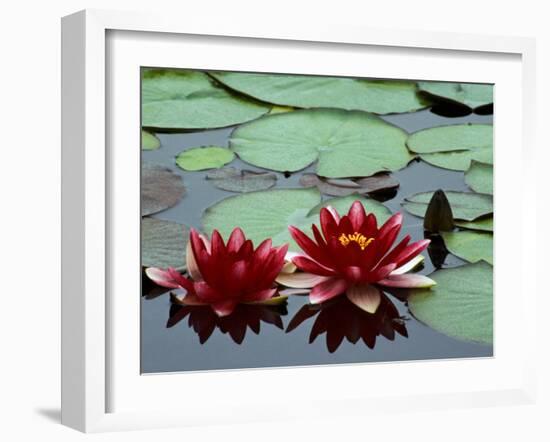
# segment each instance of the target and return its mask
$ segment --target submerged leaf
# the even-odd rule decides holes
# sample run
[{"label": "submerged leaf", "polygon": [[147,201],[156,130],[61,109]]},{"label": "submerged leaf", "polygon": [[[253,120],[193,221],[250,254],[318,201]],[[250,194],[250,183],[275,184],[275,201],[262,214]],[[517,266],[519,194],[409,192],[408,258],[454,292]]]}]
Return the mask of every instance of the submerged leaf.
[{"label": "submerged leaf", "polygon": [[276,174],[268,172],[260,172],[245,170],[240,171],[232,167],[227,167],[209,172],[206,176],[217,188],[228,191],[245,193],[249,192],[269,189],[275,185],[277,180]]},{"label": "submerged leaf", "polygon": [[321,193],[332,196],[346,196],[354,194],[368,194],[397,188],[400,183],[389,174],[385,173],[378,174],[368,177],[357,179],[325,179],[314,174],[305,173],[300,178],[300,184],[305,187],[317,187]]},{"label": "submerged leaf", "polygon": [[159,148],[160,146],[160,140],[154,135],[146,131],[141,130],[141,146],[142,150],[155,150]]},{"label": "submerged leaf", "polygon": [[[472,221],[482,216],[493,213],[493,205],[492,196],[488,195],[471,193],[452,191],[447,191],[445,194],[451,206],[454,219]],[[407,197],[402,204],[405,209],[412,214],[420,217],[424,217],[430,200],[434,192],[423,192]]]},{"label": "submerged leaf", "polygon": [[464,124],[458,125],[435,127],[421,130],[410,135],[407,141],[407,145],[410,150],[420,155],[423,160],[438,167],[454,170],[466,171],[470,166],[472,160],[488,164],[493,164],[493,126],[481,124]]},{"label": "submerged leaf", "polygon": [[168,129],[197,129],[223,127],[230,126],[252,120],[268,112],[270,107],[232,93],[219,86],[206,74],[196,71],[151,69],[143,72],[142,79],[142,126]]},{"label": "submerged leaf", "polygon": [[141,189],[141,215],[144,216],[153,214],[161,211],[173,206],[178,203],[185,193],[182,178],[173,172],[168,167],[142,162]]},{"label": "submerged leaf", "polygon": [[185,270],[185,254],[189,232],[187,226],[167,221],[144,217],[141,222],[141,265],[144,267],[154,267],[165,268],[172,267],[179,271]]},{"label": "submerged leaf", "polygon": [[470,167],[465,174],[465,180],[469,187],[475,191],[480,193],[493,194],[493,166],[475,161],[472,161]]},{"label": "submerged leaf", "polygon": [[202,147],[190,148],[180,153],[176,158],[176,164],[181,168],[188,171],[197,171],[222,167],[224,165],[230,162],[234,159],[234,153],[226,148],[215,146],[206,146]]},{"label": "submerged leaf", "polygon": [[459,339],[483,343],[492,344],[493,338],[493,267],[484,262],[479,262],[454,268],[438,270],[428,276],[436,281],[437,285],[428,290],[412,290],[408,300],[409,307],[412,313],[416,318],[430,327],[447,335]]},{"label": "submerged leaf", "polygon": [[450,231],[454,228],[453,213],[450,204],[445,194],[442,190],[437,190],[433,194],[427,207],[424,219],[424,229],[430,232]]},{"label": "submerged leaf", "polygon": [[469,231],[458,231],[456,232],[443,232],[442,236],[445,242],[447,249],[453,254],[469,262],[474,263],[483,260],[493,265],[493,237],[492,233]]},{"label": "submerged leaf", "polygon": [[418,95],[416,84],[410,81],[388,80],[373,80],[319,76],[226,72],[211,72],[212,76],[229,87],[235,90],[263,101],[283,106],[289,106],[301,108],[311,108],[328,107],[349,110],[358,110],[382,114],[409,112],[424,108],[431,104],[430,100]]},{"label": "submerged leaf", "polygon": [[230,148],[244,161],[256,166],[282,172],[300,170],[317,161],[316,171],[318,175],[331,178],[370,176],[378,172],[398,170],[406,166],[412,157],[405,145],[407,134],[402,130],[373,115],[363,112],[332,109],[313,109],[266,116],[238,127],[231,135]]}]

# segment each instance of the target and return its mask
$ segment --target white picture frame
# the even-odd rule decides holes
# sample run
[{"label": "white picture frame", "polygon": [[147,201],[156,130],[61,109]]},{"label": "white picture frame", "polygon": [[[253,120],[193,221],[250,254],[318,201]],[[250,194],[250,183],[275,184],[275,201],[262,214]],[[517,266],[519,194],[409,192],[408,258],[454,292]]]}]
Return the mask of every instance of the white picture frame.
[{"label": "white picture frame", "polygon": [[[86,10],[64,18],[62,24],[62,223],[62,423],[82,431],[89,432],[208,424],[212,422],[244,422],[301,417],[306,418],[416,409],[429,409],[531,403],[535,397],[534,318],[528,316],[528,307],[536,303],[535,279],[526,277],[529,256],[536,256],[536,242],[527,241],[527,220],[536,219],[536,186],[528,168],[534,161],[535,45],[531,38],[386,30],[319,25],[271,27],[243,21],[220,22],[197,19],[184,24],[176,17],[139,13]],[[121,156],[138,147],[139,131],[131,129],[139,115],[139,94],[130,95],[135,78],[115,101],[117,77],[135,69],[147,55],[147,65],[245,70],[274,70],[263,51],[270,51],[271,64],[278,60],[283,71],[300,73],[365,74],[365,67],[357,67],[357,53],[384,61],[383,67],[371,68],[371,76],[446,80],[459,76],[461,81],[496,81],[496,93],[495,244],[495,357],[482,360],[462,360],[226,371],[140,377],[138,359],[139,316],[134,301],[115,296],[127,274],[130,280],[139,263],[139,227],[133,222],[139,202],[139,152],[121,167]],[[407,372],[417,379],[416,386],[400,382],[358,387],[356,381],[366,374],[380,380],[400,379]],[[196,400],[193,407],[168,399],[167,388],[176,388],[183,382]],[[277,413],[265,408],[267,397],[251,403],[255,391],[276,381],[286,386],[284,399],[280,388],[272,388],[270,399]],[[168,62],[172,48],[188,44],[193,66],[182,66],[180,59]],[[514,186],[506,177],[516,161],[523,162],[524,186]],[[331,68],[316,64],[324,52],[335,58]],[[519,277],[507,285],[500,283],[520,263]],[[122,98],[130,110],[123,120],[117,114]],[[521,211],[510,207],[505,199],[512,197],[522,201]],[[253,64],[246,65],[238,55],[258,54]],[[219,51],[215,62],[200,53],[206,50]],[[306,64],[302,59],[309,51],[320,53]],[[314,386],[322,378],[329,381],[322,392]],[[518,330],[511,330],[507,322],[515,314]],[[452,64],[458,60],[466,66],[478,66],[477,72]],[[407,71],[397,69],[403,59],[408,59]],[[235,57],[221,56],[228,47]],[[126,260],[125,268],[118,266],[122,256]],[[513,230],[515,241],[506,241]],[[493,67],[490,60],[501,60]],[[419,62],[429,56],[430,63]]]}]

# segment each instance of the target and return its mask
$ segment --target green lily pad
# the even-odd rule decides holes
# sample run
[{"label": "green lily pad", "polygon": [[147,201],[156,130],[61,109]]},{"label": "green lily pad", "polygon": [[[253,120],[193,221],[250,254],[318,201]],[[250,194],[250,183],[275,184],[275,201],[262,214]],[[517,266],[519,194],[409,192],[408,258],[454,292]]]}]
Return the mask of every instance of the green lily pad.
[{"label": "green lily pad", "polygon": [[217,146],[206,146],[202,147],[191,148],[184,151],[177,155],[176,160],[176,164],[181,168],[188,171],[196,171],[210,169],[219,168],[232,161],[236,155],[229,149]]},{"label": "green lily pad", "polygon": [[219,86],[208,75],[201,72],[177,70],[157,70],[153,69],[142,72],[142,126],[169,129],[198,129],[224,127],[238,124],[255,119],[269,111],[270,107],[232,93]]},{"label": "green lily pad", "polygon": [[144,216],[156,213],[171,207],[177,204],[185,194],[185,188],[181,177],[173,172],[168,167],[142,162],[141,183],[141,215]]},{"label": "green lily pad", "polygon": [[455,220],[455,226],[465,229],[484,231],[493,231],[493,217],[491,216],[489,217],[485,217],[477,219],[473,221],[463,221]]},{"label": "green lily pad", "polygon": [[493,126],[481,124],[464,124],[458,125],[436,127],[422,130],[410,135],[407,141],[408,148],[413,152],[419,154],[424,161],[439,167],[454,170],[466,171],[470,166],[472,160],[488,164],[493,164]]},{"label": "green lily pad", "polygon": [[186,248],[189,235],[189,230],[187,226],[167,221],[144,217],[141,223],[141,265],[144,267],[158,267],[163,268],[172,267],[180,271],[186,270]]},{"label": "green lily pad", "polygon": [[[445,194],[451,206],[453,214],[453,219],[458,220],[472,221],[482,216],[493,213],[493,201],[491,195],[451,191],[446,191]],[[427,208],[433,194],[433,192],[426,192],[416,194],[406,198],[402,204],[405,209],[412,214],[420,217],[424,217]]]},{"label": "green lily pad", "polygon": [[289,243],[292,250],[299,250],[288,232],[288,226],[293,225],[301,229],[311,235],[311,224],[319,224],[319,218],[318,213],[322,205],[330,204],[342,213],[347,212],[353,201],[359,199],[363,204],[368,212],[374,212],[380,215],[380,220],[389,217],[390,213],[383,205],[373,200],[353,197],[335,198],[322,203],[320,193],[315,189],[276,189],[248,193],[227,198],[212,206],[205,211],[202,218],[202,223],[205,231],[209,234],[216,228],[226,239],[231,232],[237,226],[243,229],[245,235],[257,245],[266,238],[272,238],[274,246]]},{"label": "green lily pad", "polygon": [[277,181],[277,175],[269,172],[260,172],[245,170],[240,171],[232,167],[225,167],[225,168],[214,170],[207,174],[206,178],[211,181],[217,188],[228,191],[245,193],[249,192],[269,189],[275,185]]},{"label": "green lily pad", "polygon": [[154,135],[146,131],[141,130],[141,146],[142,150],[155,150],[159,148],[160,146],[160,140]]},{"label": "green lily pad", "polygon": [[463,340],[489,344],[493,343],[493,267],[483,261],[454,268],[439,270],[431,274],[430,278],[436,281],[437,285],[428,290],[424,289],[412,290],[408,299],[409,309],[416,318],[430,327],[449,336]]},{"label": "green lily pad", "polygon": [[432,82],[419,82],[418,85],[419,90],[427,94],[435,99],[442,99],[468,106],[473,109],[493,103],[493,85],[462,83]]},{"label": "green lily pad", "polygon": [[479,232],[468,230],[454,232],[440,232],[443,238],[447,249],[453,254],[469,262],[474,263],[483,260],[493,265],[493,233]]},{"label": "green lily pad", "polygon": [[382,171],[394,171],[406,166],[412,157],[405,145],[407,135],[403,130],[392,125],[373,115],[363,112],[332,109],[313,109],[266,116],[238,127],[231,135],[230,147],[244,161],[259,167],[279,171],[298,171],[317,161],[317,175],[332,178],[369,176]]},{"label": "green lily pad", "polygon": [[469,187],[475,191],[480,193],[493,194],[493,166],[475,161],[472,161],[470,167],[465,174],[465,180]]},{"label": "green lily pad", "polygon": [[226,72],[211,73],[211,75],[230,88],[263,101],[282,106],[288,106],[302,108],[312,108],[327,107],[348,110],[359,110],[378,114],[401,113],[415,111],[429,106],[432,102],[418,94],[416,83],[408,81],[388,80],[372,80],[316,76]]}]

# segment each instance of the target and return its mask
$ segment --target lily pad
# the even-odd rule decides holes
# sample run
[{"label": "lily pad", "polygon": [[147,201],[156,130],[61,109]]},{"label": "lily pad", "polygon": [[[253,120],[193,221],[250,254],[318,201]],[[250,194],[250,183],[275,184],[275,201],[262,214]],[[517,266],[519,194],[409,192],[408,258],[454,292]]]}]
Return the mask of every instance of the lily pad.
[{"label": "lily pad", "polygon": [[236,155],[229,149],[217,146],[206,146],[187,149],[176,156],[176,164],[181,168],[188,171],[197,171],[216,168],[219,168],[232,161]]},{"label": "lily pad", "polygon": [[142,162],[141,189],[141,215],[144,216],[153,214],[164,210],[177,204],[185,194],[182,178],[173,172],[168,167]]},{"label": "lily pad", "polygon": [[470,167],[465,174],[465,180],[469,187],[475,191],[480,193],[493,194],[493,166],[475,161],[472,161]]},{"label": "lily pad", "polygon": [[328,107],[349,110],[358,110],[380,114],[399,113],[409,112],[424,108],[430,105],[431,101],[418,95],[416,83],[409,81],[387,80],[372,80],[318,76],[225,72],[211,73],[218,81],[235,90],[260,100],[278,105],[302,108],[311,108]]},{"label": "lily pad", "polygon": [[399,187],[399,182],[389,174],[385,173],[381,173],[372,176],[359,179],[326,179],[313,174],[303,174],[300,178],[300,184],[305,187],[317,187],[320,192],[327,195],[340,197],[355,194],[366,194],[379,192]]},{"label": "lily pad", "polygon": [[464,124],[458,125],[436,127],[422,130],[410,135],[407,141],[407,145],[410,150],[420,155],[423,160],[438,167],[454,170],[466,171],[470,166],[472,160],[488,164],[493,164],[493,126],[481,124]]},{"label": "lily pad", "polygon": [[142,150],[155,150],[159,148],[160,146],[160,140],[154,135],[146,131],[141,130],[141,146]]},{"label": "lily pad", "polygon": [[206,176],[217,188],[228,191],[245,193],[249,192],[269,189],[275,185],[277,180],[276,174],[268,172],[260,172],[245,170],[240,171],[232,167],[227,167],[209,172]]},{"label": "lily pad", "polygon": [[274,246],[289,243],[292,250],[299,250],[288,232],[288,225],[294,225],[310,234],[311,224],[319,224],[319,218],[318,213],[322,205],[330,204],[341,212],[347,211],[353,202],[359,198],[368,212],[375,212],[382,219],[389,217],[390,213],[383,205],[373,200],[355,197],[337,198],[322,203],[320,193],[315,189],[276,189],[266,191],[252,192],[227,198],[212,206],[204,212],[202,222],[205,231],[209,234],[216,228],[226,239],[231,232],[237,226],[243,229],[245,235],[257,245],[266,238],[272,238]]},{"label": "lily pad", "polygon": [[455,226],[465,229],[484,231],[493,231],[493,216],[488,216],[490,217],[485,217],[477,219],[473,221],[463,221],[455,220]]},{"label": "lily pad", "polygon": [[474,263],[483,260],[493,265],[493,233],[479,232],[468,230],[454,232],[441,232],[442,237],[449,252],[469,262]]},{"label": "lily pad", "polygon": [[244,161],[259,167],[283,172],[300,170],[317,161],[316,173],[321,176],[332,178],[370,176],[378,172],[398,170],[406,166],[412,157],[405,145],[407,134],[402,130],[373,115],[363,112],[332,109],[313,109],[265,116],[257,120],[238,127],[231,135],[230,147]]},{"label": "lily pad", "polygon": [[413,290],[408,300],[409,308],[415,317],[430,327],[449,336],[463,340],[489,344],[493,343],[493,267],[484,262],[452,268],[439,270],[429,275],[438,284],[429,290]]},{"label": "lily pad", "polygon": [[145,267],[158,267],[163,268],[172,267],[182,272],[186,268],[185,261],[186,248],[189,235],[189,230],[186,226],[172,222],[145,217],[141,223],[141,265]]},{"label": "lily pad", "polygon": [[462,83],[434,82],[419,82],[418,85],[419,90],[427,94],[434,99],[442,99],[467,106],[473,109],[493,103],[493,85]]},{"label": "lily pad", "polygon": [[206,74],[195,71],[151,69],[144,72],[142,76],[142,126],[166,129],[198,129],[224,127],[238,124],[255,119],[269,111],[270,107],[230,92],[219,86]]},{"label": "lily pad", "polygon": [[[491,195],[451,191],[446,191],[445,193],[452,209],[454,219],[457,220],[473,221],[482,216],[493,213],[493,200]],[[424,217],[429,203],[434,192],[425,192],[416,194],[406,198],[402,204],[405,209],[412,214],[420,217]]]}]

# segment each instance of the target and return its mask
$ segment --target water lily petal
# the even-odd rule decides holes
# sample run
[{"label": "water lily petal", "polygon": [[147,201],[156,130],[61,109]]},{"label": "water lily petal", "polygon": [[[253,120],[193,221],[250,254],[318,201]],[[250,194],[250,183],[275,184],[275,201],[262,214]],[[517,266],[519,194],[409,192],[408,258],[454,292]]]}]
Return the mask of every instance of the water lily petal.
[{"label": "water lily petal", "polygon": [[318,304],[326,301],[345,292],[349,284],[344,279],[336,278],[330,278],[316,285],[310,292],[309,299],[312,304]]},{"label": "water lily petal", "polygon": [[230,315],[234,310],[237,304],[233,301],[221,301],[223,302],[218,302],[211,305],[212,308],[216,314],[220,317],[222,317]]},{"label": "water lily petal", "polygon": [[379,231],[378,237],[381,238],[384,236],[394,228],[397,226],[401,227],[403,219],[403,216],[401,212],[398,212],[391,216],[381,227]]},{"label": "water lily petal", "polygon": [[168,288],[183,288],[189,292],[193,292],[193,285],[191,281],[184,277],[175,270],[170,268],[166,270],[161,269],[154,267],[150,267],[145,270],[146,275],[154,282],[158,285]]},{"label": "water lily petal", "polygon": [[277,288],[272,288],[268,289],[262,290],[255,292],[243,297],[242,300],[245,303],[257,303],[264,302],[272,298],[275,293],[277,292]]},{"label": "water lily petal", "polygon": [[417,255],[409,261],[398,268],[392,271],[390,275],[401,275],[406,273],[412,270],[417,267],[420,263],[422,263],[425,259],[423,255]]},{"label": "water lily petal", "polygon": [[402,288],[427,288],[436,285],[435,281],[424,275],[416,274],[406,274],[394,275],[392,274],[387,278],[379,281],[378,284],[385,286],[391,287]]},{"label": "water lily petal", "polygon": [[351,221],[354,231],[359,231],[363,224],[366,218],[366,213],[363,205],[360,201],[356,200],[351,206],[348,213],[348,216]]},{"label": "water lily petal", "polygon": [[339,223],[340,219],[340,215],[339,214],[333,206],[329,205],[325,207],[327,208],[326,209],[333,217],[335,222],[338,223]]},{"label": "water lily petal", "polygon": [[188,293],[182,297],[178,296],[174,293],[170,293],[170,299],[172,303],[175,303],[181,305],[197,306],[202,305],[207,305],[207,304],[199,299],[196,295],[192,293]]},{"label": "water lily petal", "polygon": [[186,264],[187,270],[189,274],[194,281],[202,281],[202,276],[199,269],[197,262],[194,255],[192,247],[191,242],[187,242],[186,251]]},{"label": "water lily petal", "polygon": [[400,267],[427,248],[430,243],[430,239],[424,239],[411,244],[408,246],[395,258],[396,266]]},{"label": "water lily petal", "polygon": [[349,300],[358,307],[367,312],[373,314],[377,311],[382,299],[382,295],[380,289],[370,284],[357,284],[348,288],[346,293]]},{"label": "water lily petal", "polygon": [[231,233],[227,243],[227,251],[230,253],[236,253],[241,247],[245,241],[245,236],[243,232],[240,228],[236,227]]},{"label": "water lily petal", "polygon": [[315,274],[304,272],[297,272],[295,273],[281,273],[276,277],[276,282],[287,287],[296,288],[311,288],[320,283],[330,278],[331,277],[317,275]]},{"label": "water lily petal", "polygon": [[334,276],[335,272],[304,256],[295,257],[292,261],[297,267],[305,272],[312,273],[319,275],[326,276]]},{"label": "water lily petal", "polygon": [[312,240],[304,233],[299,229],[293,226],[289,226],[288,228],[291,235],[301,249],[314,260],[324,265],[330,265],[330,261],[323,252],[323,250]]},{"label": "water lily petal", "polygon": [[327,239],[331,237],[336,233],[338,228],[338,224],[340,220],[336,221],[334,216],[332,212],[327,208],[322,208],[320,211],[320,217],[321,229],[325,238]]},{"label": "water lily petal", "polygon": [[387,265],[382,267],[379,267],[370,273],[367,279],[373,283],[375,283],[379,281],[379,280],[384,279],[396,268],[396,264],[395,263],[391,263]]}]

